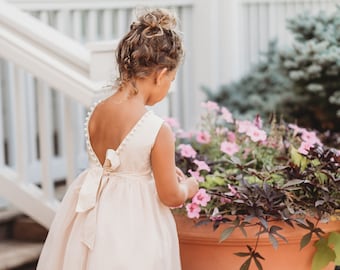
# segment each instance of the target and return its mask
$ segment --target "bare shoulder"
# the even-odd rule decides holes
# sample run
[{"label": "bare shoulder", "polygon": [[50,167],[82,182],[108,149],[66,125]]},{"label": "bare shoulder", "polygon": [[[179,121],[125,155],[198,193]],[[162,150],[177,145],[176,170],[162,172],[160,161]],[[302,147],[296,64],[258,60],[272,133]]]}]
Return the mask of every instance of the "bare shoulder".
[{"label": "bare shoulder", "polygon": [[175,141],[174,138],[173,132],[171,128],[167,123],[163,122],[160,128],[157,136],[155,142],[154,147],[158,148],[169,144],[173,145]]}]

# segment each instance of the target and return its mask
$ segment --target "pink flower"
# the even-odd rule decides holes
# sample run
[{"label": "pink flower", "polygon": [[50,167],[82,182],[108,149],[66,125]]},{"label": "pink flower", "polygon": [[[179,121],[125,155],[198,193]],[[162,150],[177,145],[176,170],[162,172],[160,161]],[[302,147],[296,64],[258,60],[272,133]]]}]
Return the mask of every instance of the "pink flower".
[{"label": "pink flower", "polygon": [[211,137],[209,133],[206,131],[201,131],[197,133],[196,138],[197,142],[201,143],[202,144],[207,144],[211,141]]},{"label": "pink flower", "polygon": [[209,218],[214,221],[217,220],[221,220],[223,218],[219,211],[217,207],[215,207],[213,211],[212,216]]},{"label": "pink flower", "polygon": [[207,203],[211,200],[211,196],[208,194],[207,194],[205,189],[201,188],[195,195],[192,200],[192,202],[198,205],[205,206],[207,206]]},{"label": "pink flower", "polygon": [[236,121],[237,127],[238,125],[238,130],[236,130],[240,133],[246,133],[250,128],[254,126],[250,121],[246,120],[242,121]]},{"label": "pink flower", "polygon": [[233,143],[236,142],[236,136],[234,132],[229,132],[228,131],[227,136],[228,141]]},{"label": "pink flower", "polygon": [[234,119],[233,121],[233,117],[231,113],[227,108],[223,107],[221,109],[222,117],[225,121],[229,123],[233,123]]},{"label": "pink flower", "polygon": [[266,140],[267,136],[266,132],[262,130],[261,130],[255,126],[251,126],[246,133],[251,139],[253,142],[264,141]]},{"label": "pink flower", "polygon": [[317,136],[315,132],[314,131],[310,131],[304,130],[302,133],[301,138],[303,141],[308,142],[308,143],[313,145],[315,144],[322,145],[321,141],[320,140]]},{"label": "pink flower", "polygon": [[229,184],[228,183],[228,187],[232,195],[236,195],[238,193],[236,189],[232,186]]},{"label": "pink flower", "polygon": [[197,154],[195,150],[194,150],[190,144],[181,144],[177,147],[179,148],[181,152],[180,152],[183,157],[191,158],[195,158]]},{"label": "pink flower", "polygon": [[202,182],[204,182],[204,177],[200,176],[200,172],[198,171],[192,171],[190,168],[188,171],[192,177],[194,177],[197,181]]},{"label": "pink flower", "polygon": [[229,155],[229,156],[233,156],[235,153],[239,151],[239,146],[235,143],[233,143],[225,141],[221,143],[220,150],[225,153]]},{"label": "pink flower", "polygon": [[171,117],[168,117],[163,120],[172,128],[179,128],[179,124],[177,120],[175,118]]},{"label": "pink flower", "polygon": [[187,215],[190,218],[199,218],[200,215],[199,214],[201,210],[201,209],[198,204],[193,203],[189,203],[186,205]]},{"label": "pink flower", "polygon": [[294,130],[294,136],[300,133],[302,133],[307,130],[305,128],[301,128],[298,126],[294,124],[288,124],[288,127]]},{"label": "pink flower", "polygon": [[239,193],[232,185],[228,184],[228,187],[230,191],[231,192],[227,193],[227,195],[234,196],[238,198],[240,198],[240,194]]},{"label": "pink flower", "polygon": [[205,108],[210,111],[217,111],[219,110],[219,106],[216,102],[208,101],[207,102],[203,103],[205,102],[201,103],[201,105],[204,109]]},{"label": "pink flower", "polygon": [[194,159],[194,163],[198,166],[197,171],[205,170],[209,172],[210,172],[211,169],[210,168],[205,161],[195,160]]},{"label": "pink flower", "polygon": [[300,146],[298,150],[299,153],[306,155],[308,154],[308,152],[310,149],[314,144],[309,142],[305,142],[303,141]]}]

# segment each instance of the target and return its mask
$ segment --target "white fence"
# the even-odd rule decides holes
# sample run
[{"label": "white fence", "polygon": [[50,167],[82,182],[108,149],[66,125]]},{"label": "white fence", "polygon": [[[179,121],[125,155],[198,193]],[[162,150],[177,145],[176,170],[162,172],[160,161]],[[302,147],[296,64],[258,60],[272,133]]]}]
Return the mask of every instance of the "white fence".
[{"label": "white fence", "polygon": [[[119,39],[126,31],[134,15],[137,6],[156,6],[174,9],[180,18],[186,49],[186,59],[174,84],[174,88],[168,99],[155,109],[162,115],[169,114],[178,118],[184,126],[191,127],[195,121],[200,102],[204,97],[199,88],[204,85],[216,90],[218,86],[236,79],[249,70],[250,66],[258,61],[260,52],[266,51],[268,42],[277,37],[280,46],[284,46],[293,40],[285,28],[285,20],[307,9],[314,13],[320,10],[333,11],[340,0],[195,0],[132,1],[104,0],[96,1],[84,0],[60,1],[32,0],[9,0],[9,2],[33,15],[41,21],[83,44],[95,41]],[[41,80],[23,70],[13,63],[0,59],[0,154],[0,172],[4,167],[19,168],[25,172],[24,181],[38,183],[42,181],[54,181],[75,175],[86,166],[86,160],[83,125],[86,108],[63,94],[59,89],[53,89]],[[23,147],[24,159],[18,158]],[[41,159],[49,160],[43,167]]]}]

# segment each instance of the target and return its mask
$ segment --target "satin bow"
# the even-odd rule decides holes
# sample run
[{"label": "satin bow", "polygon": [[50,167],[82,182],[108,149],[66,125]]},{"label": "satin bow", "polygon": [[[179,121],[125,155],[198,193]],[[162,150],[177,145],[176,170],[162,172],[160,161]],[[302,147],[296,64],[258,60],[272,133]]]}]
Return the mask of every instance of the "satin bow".
[{"label": "satin bow", "polygon": [[95,238],[96,223],[97,213],[97,203],[103,189],[109,180],[109,176],[119,167],[120,163],[119,157],[117,153],[112,149],[107,149],[106,156],[104,164],[102,167],[95,167],[89,169],[80,190],[77,204],[76,208],[76,212],[86,214],[83,226],[82,237],[82,241],[89,249],[93,249]]}]

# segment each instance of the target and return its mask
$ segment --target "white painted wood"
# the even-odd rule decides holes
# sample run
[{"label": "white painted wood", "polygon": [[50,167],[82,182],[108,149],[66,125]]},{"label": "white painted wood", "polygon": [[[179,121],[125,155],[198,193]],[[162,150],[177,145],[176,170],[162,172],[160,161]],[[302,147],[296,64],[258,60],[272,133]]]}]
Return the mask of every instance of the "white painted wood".
[{"label": "white painted wood", "polygon": [[81,11],[77,10],[75,10],[74,12],[73,10],[72,21],[72,30],[73,30],[71,34],[73,38],[80,42],[82,42],[84,41],[82,33],[82,15]]},{"label": "white painted wood", "polygon": [[76,149],[75,144],[76,141],[74,125],[73,126],[74,120],[73,113],[74,105],[70,99],[66,98],[64,98],[64,102],[65,106],[64,107],[65,111],[64,116],[64,123],[63,134],[62,134],[65,139],[65,153],[64,158],[65,156],[67,166],[66,175],[66,182],[68,186],[70,185],[75,178],[76,177],[76,173],[75,169],[76,167],[75,156]]},{"label": "white painted wood", "polygon": [[[3,83],[0,83],[0,167],[1,169],[4,165],[5,167],[5,152],[4,133],[4,118],[5,116],[3,112],[4,110],[3,106],[4,100],[4,93],[6,90]],[[0,59],[0,82],[4,81],[5,79],[4,73],[3,72],[4,64],[4,60],[2,59]]]},{"label": "white painted wood", "polygon": [[5,139],[7,140],[8,154],[8,165],[14,167],[15,165],[16,154],[17,152],[15,141],[14,139],[16,134],[15,127],[13,124],[15,121],[15,97],[14,93],[15,85],[15,71],[14,73],[15,68],[14,64],[10,62],[7,62],[6,65],[7,78],[8,78],[6,86],[8,90],[6,97],[5,109],[6,113],[5,122]]},{"label": "white painted wood", "polygon": [[118,45],[118,40],[110,40],[112,41],[98,42],[93,42],[86,45],[90,52],[90,70],[89,75],[92,80],[97,81],[104,81],[108,84],[118,76],[117,72],[115,60],[115,51]]},{"label": "white painted wood", "polygon": [[15,134],[15,165],[19,178],[19,180],[23,182],[27,180],[28,171],[27,166],[27,147],[26,138],[27,130],[26,125],[27,121],[26,114],[26,95],[24,86],[23,82],[24,78],[23,70],[22,70],[15,66],[14,71],[14,86],[15,110],[14,122],[11,124],[14,126]]},{"label": "white painted wood", "polygon": [[116,20],[116,34],[115,38],[122,38],[122,36],[126,33],[128,29],[127,25],[128,21],[127,16],[127,11],[123,9],[119,9],[117,13]]},{"label": "white painted wood", "polygon": [[41,183],[43,191],[45,198],[49,200],[54,198],[54,190],[51,172],[52,143],[52,140],[50,132],[51,130],[51,113],[50,109],[51,103],[51,92],[47,85],[41,81],[37,81],[38,97],[38,112],[39,134],[39,142],[41,169]]},{"label": "white painted wood", "polygon": [[44,199],[43,195],[40,189],[33,184],[21,183],[21,184],[16,181],[18,178],[17,172],[8,167],[0,169],[0,196],[1,196],[9,200],[16,207],[33,218],[48,229],[51,224],[54,216],[58,205],[57,201],[55,199],[49,200]]},{"label": "white painted wood", "polygon": [[112,40],[113,38],[113,12],[111,9],[107,9],[103,11],[103,21],[102,25],[103,29],[103,38],[106,40]]},{"label": "white painted wood", "polygon": [[37,121],[36,117],[37,111],[36,94],[35,87],[34,78],[31,74],[25,73],[26,81],[25,79],[26,93],[27,100],[26,98],[27,114],[27,136],[26,141],[28,148],[28,158],[29,166],[38,159],[37,146],[37,133],[38,135],[37,126]]},{"label": "white painted wood", "polygon": [[[155,6],[159,6],[161,1],[157,0],[144,0],[140,1],[132,0],[102,0],[98,1],[84,0],[85,1],[77,0],[70,1],[66,0],[52,1],[48,1],[42,0],[38,1],[12,0],[6,0],[25,10],[72,10],[76,9],[81,10],[90,10],[107,9],[105,8],[111,9],[115,8],[120,9],[134,8],[140,6],[150,7]],[[191,6],[195,0],[162,0],[161,5],[165,7],[168,6]]]},{"label": "white painted wood", "polygon": [[88,26],[86,27],[87,33],[87,42],[92,42],[98,39],[98,12],[95,10],[89,10],[88,13],[87,23],[84,25]]}]

